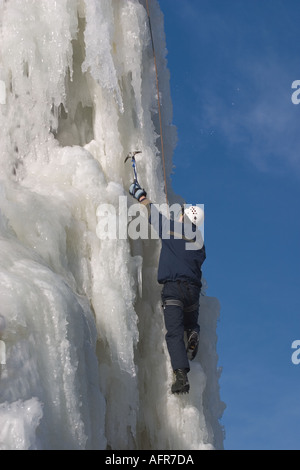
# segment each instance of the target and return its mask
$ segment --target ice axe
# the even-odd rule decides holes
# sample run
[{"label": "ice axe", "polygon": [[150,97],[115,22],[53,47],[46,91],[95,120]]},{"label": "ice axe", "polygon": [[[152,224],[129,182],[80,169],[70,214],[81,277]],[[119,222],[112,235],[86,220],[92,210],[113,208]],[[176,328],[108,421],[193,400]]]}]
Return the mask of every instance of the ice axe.
[{"label": "ice axe", "polygon": [[131,159],[134,175],[134,182],[138,182],[137,175],[137,169],[135,157],[136,154],[143,153],[140,151],[133,151],[135,152],[130,152],[126,157],[124,163],[126,163],[128,159]]}]

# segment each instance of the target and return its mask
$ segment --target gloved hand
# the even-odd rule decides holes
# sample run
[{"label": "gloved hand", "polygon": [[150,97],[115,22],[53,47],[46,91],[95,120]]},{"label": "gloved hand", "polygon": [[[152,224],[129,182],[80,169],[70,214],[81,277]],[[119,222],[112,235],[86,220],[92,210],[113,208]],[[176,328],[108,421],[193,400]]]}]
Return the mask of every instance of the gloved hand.
[{"label": "gloved hand", "polygon": [[142,189],[137,181],[134,181],[136,182],[132,183],[129,189],[129,193],[136,199],[138,200],[143,196],[147,197],[146,196],[147,194],[144,189]]}]

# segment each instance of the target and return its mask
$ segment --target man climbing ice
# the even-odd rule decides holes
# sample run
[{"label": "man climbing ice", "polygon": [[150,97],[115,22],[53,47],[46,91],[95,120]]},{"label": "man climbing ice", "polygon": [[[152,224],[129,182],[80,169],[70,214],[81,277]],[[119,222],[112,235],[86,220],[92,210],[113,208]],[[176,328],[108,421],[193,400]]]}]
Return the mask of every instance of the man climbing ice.
[{"label": "man climbing ice", "polygon": [[[189,361],[194,359],[198,351],[200,327],[198,323],[199,299],[202,285],[201,280],[202,274],[201,267],[206,257],[205,248],[202,239],[200,244],[196,236],[196,227],[200,226],[203,220],[204,214],[201,208],[197,206],[192,206],[182,210],[178,221],[170,220],[165,217],[147,197],[146,193],[135,179],[129,189],[131,195],[148,209],[149,222],[153,225],[162,241],[158,270],[158,283],[163,284],[162,295],[166,332],[166,341],[174,374],[174,382],[171,388],[172,393],[180,394],[189,392],[190,387],[187,375],[190,369]],[[189,228],[188,232],[195,236],[187,238],[185,235],[187,224]],[[187,335],[187,348],[184,341],[184,331]]]}]

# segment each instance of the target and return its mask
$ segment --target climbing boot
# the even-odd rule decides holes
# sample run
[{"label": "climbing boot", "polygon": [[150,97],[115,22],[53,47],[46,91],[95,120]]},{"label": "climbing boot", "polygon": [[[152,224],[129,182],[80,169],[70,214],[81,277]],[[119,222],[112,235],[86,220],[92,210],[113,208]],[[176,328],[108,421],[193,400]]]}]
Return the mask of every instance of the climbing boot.
[{"label": "climbing boot", "polygon": [[198,351],[199,341],[199,336],[197,332],[195,331],[190,331],[188,332],[187,347],[187,355],[189,360],[192,361],[196,356]]},{"label": "climbing boot", "polygon": [[188,393],[190,387],[188,379],[187,374],[188,369],[178,369],[174,372],[175,376],[175,380],[173,384],[172,385],[171,390],[173,394],[179,394]]}]

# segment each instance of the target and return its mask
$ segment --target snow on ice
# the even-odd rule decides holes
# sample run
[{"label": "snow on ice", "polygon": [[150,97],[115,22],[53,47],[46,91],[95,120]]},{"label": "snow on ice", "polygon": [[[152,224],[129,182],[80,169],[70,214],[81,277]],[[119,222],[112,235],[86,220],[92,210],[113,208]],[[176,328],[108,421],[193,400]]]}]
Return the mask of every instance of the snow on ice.
[{"label": "snow on ice", "polygon": [[[97,210],[100,204],[112,204],[117,208],[119,196],[126,196],[132,176],[124,164],[124,157],[129,151],[140,149],[143,153],[137,157],[140,181],[147,188],[150,199],[160,204],[164,202],[164,187],[160,149],[154,68],[146,8],[143,0],[38,0],[0,0],[0,26],[1,40],[0,63],[0,311],[1,326],[0,339],[5,345],[6,360],[0,371],[0,450],[33,449],[222,449],[223,431],[219,421],[225,408],[219,397],[219,377],[216,328],[220,309],[218,301],[205,295],[201,297],[200,322],[202,327],[200,351],[190,373],[191,392],[188,396],[180,397],[170,395],[172,373],[164,341],[164,328],[160,300],[160,288],[156,281],[159,240],[101,239],[97,236]],[[167,175],[171,174],[173,150],[176,142],[176,131],[172,124],[172,105],[170,95],[162,14],[157,0],[151,0],[152,23],[160,76]],[[180,202],[180,198],[173,193],[168,179],[170,202]]]}]

